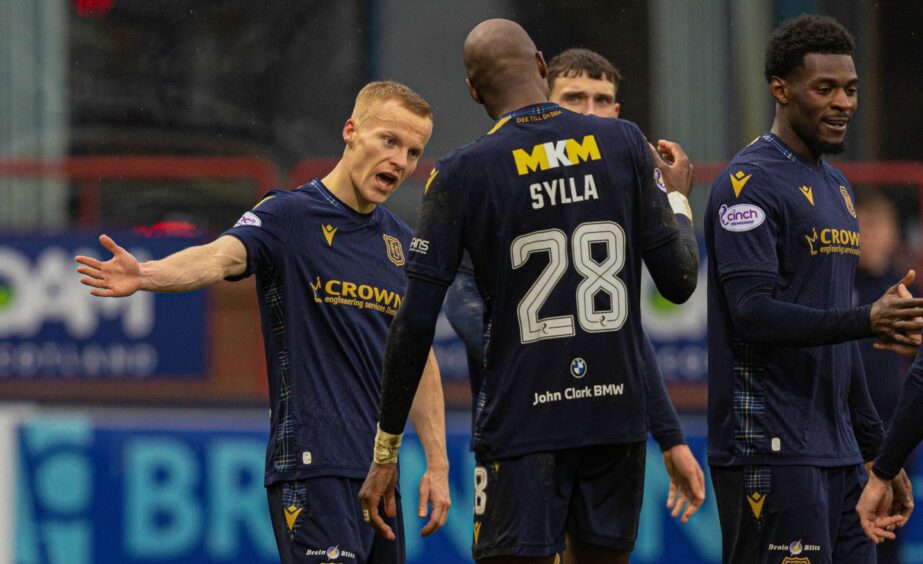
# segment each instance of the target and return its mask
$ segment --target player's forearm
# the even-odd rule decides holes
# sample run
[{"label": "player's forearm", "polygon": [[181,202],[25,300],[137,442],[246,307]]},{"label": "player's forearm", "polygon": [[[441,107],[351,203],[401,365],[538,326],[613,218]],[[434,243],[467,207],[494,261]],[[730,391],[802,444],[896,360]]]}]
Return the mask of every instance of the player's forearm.
[{"label": "player's forearm", "polygon": [[427,468],[448,468],[448,462],[446,448],[445,417],[443,390],[439,371],[434,354],[431,350],[418,389],[414,399],[409,416],[423,448],[427,462]]},{"label": "player's forearm", "polygon": [[885,479],[892,479],[897,475],[907,458],[913,450],[923,439],[923,418],[919,416],[919,411],[923,405],[923,351],[917,357],[903,386],[897,407],[886,437],[873,467],[874,472],[879,476]]},{"label": "player's forearm", "polygon": [[163,259],[140,263],[141,289],[146,291],[167,292],[181,292],[199,289],[214,283],[227,277],[243,273],[246,261],[246,251],[241,243],[234,237],[224,236],[209,244],[187,248]]},{"label": "player's forearm", "polygon": [[385,352],[383,366],[381,408],[379,426],[383,431],[392,434],[402,433],[420,381],[433,339],[435,325],[446,291],[445,287],[427,281],[411,278],[401,307],[389,331]]},{"label": "player's forearm", "polygon": [[691,219],[682,214],[676,214],[675,218],[679,232],[679,237],[644,253],[644,261],[659,292],[668,300],[675,303],[683,303],[692,295],[696,288],[698,277],[698,268],[699,264],[698,247]]},{"label": "player's forearm", "polygon": [[480,363],[483,363],[483,319],[485,304],[477,288],[473,273],[459,270],[446,295],[444,307],[446,316],[450,324],[462,340],[468,353]]},{"label": "player's forearm", "polygon": [[852,351],[852,374],[848,399],[848,403],[853,431],[861,452],[864,461],[871,461],[877,456],[884,436],[884,428],[870,396],[866,377],[859,347],[857,342],[850,343]]},{"label": "player's forearm", "polygon": [[643,337],[642,352],[644,379],[648,397],[648,420],[650,432],[662,451],[668,450],[676,445],[685,443],[684,435],[676,413],[668,395],[661,372],[657,363],[654,350],[647,336]]},{"label": "player's forearm", "polygon": [[735,330],[745,342],[785,346],[805,347],[839,343],[872,336],[869,313],[870,307],[819,309],[783,301],[773,297],[775,279],[771,276],[754,274],[734,277],[722,281],[730,314],[734,323]]}]

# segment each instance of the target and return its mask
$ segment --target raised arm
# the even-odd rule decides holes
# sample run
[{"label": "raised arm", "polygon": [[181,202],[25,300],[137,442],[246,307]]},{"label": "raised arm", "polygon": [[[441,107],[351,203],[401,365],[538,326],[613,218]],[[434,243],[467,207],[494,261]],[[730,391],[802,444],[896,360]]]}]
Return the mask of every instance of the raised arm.
[{"label": "raised arm", "polygon": [[[651,144],[648,159],[651,174],[644,174],[646,184],[644,192],[646,197],[644,215],[663,222],[675,225],[679,233],[679,237],[644,252],[643,259],[659,292],[667,299],[675,303],[684,303],[696,289],[699,263],[697,242],[692,222],[692,214],[687,198],[691,192],[693,180],[693,167],[686,154],[677,143],[661,140],[656,149]],[[661,205],[663,195],[655,180],[654,168],[660,171],[670,207]]]},{"label": "raised arm", "polygon": [[421,443],[426,457],[427,468],[419,483],[418,517],[425,518],[428,512],[427,505],[431,506],[430,519],[421,531],[421,536],[426,536],[440,529],[445,523],[451,503],[448,478],[449,465],[447,456],[443,389],[440,374],[434,353],[431,349],[409,416]]},{"label": "raised arm", "polygon": [[139,263],[135,257],[106,235],[101,235],[99,239],[102,246],[112,253],[112,258],[104,262],[88,256],[78,256],[74,259],[79,265],[76,270],[84,276],[81,280],[82,284],[92,287],[91,295],[105,297],[128,297],[138,290],[160,292],[181,292],[199,289],[230,276],[240,275],[246,270],[247,252],[243,244],[235,237],[223,236],[206,245],[190,247],[162,259]]}]

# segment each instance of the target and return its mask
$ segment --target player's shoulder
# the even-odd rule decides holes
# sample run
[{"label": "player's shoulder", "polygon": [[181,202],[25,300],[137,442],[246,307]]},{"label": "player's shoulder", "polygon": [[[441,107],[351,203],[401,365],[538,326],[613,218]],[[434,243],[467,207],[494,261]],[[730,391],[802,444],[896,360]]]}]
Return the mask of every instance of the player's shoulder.
[{"label": "player's shoulder", "polygon": [[850,187],[848,180],[843,172],[833,166],[826,161],[821,161],[825,171],[831,176],[837,180],[837,182],[845,187]]},{"label": "player's shoulder", "polygon": [[747,196],[758,196],[769,197],[773,193],[772,186],[775,175],[773,171],[774,161],[772,152],[767,151],[766,142],[762,137],[758,137],[739,151],[715,179],[712,189],[712,195],[720,197],[732,194],[736,198],[740,198],[746,192]]},{"label": "player's shoulder", "polygon": [[413,233],[413,230],[409,224],[400,217],[390,210],[380,205],[375,208],[378,215],[376,219],[382,227],[382,231],[399,236],[400,238],[409,240]]}]

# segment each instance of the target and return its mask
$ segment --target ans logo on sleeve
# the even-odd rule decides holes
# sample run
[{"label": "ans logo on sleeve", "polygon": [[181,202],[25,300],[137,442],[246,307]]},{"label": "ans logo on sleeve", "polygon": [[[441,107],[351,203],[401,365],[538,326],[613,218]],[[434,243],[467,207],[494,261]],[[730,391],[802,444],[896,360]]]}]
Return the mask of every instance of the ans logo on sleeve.
[{"label": "ans logo on sleeve", "polygon": [[410,252],[418,253],[422,255],[426,255],[429,249],[429,242],[430,241],[414,237],[411,241],[410,248],[409,247]]},{"label": "ans logo on sleeve", "polygon": [[554,168],[570,166],[589,161],[601,159],[601,154],[594,135],[586,135],[580,143],[574,139],[562,140],[535,145],[529,153],[524,149],[515,149],[512,153],[516,166],[518,175],[525,175],[531,172],[543,171]]},{"label": "ans logo on sleeve", "polygon": [[255,214],[250,211],[245,212],[235,224],[234,227],[246,226],[261,227],[261,219]]},{"label": "ans logo on sleeve", "polygon": [[731,206],[724,204],[718,209],[719,221],[723,229],[734,232],[742,232],[754,229],[763,223],[766,218],[766,214],[760,207],[750,204],[738,204]]}]

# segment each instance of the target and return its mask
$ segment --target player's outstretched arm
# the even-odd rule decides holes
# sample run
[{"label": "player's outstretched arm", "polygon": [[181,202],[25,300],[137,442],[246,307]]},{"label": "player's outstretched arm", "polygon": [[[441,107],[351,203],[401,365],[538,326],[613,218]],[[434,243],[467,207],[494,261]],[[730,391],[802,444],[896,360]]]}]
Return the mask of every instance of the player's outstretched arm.
[{"label": "player's outstretched arm", "polygon": [[451,503],[448,477],[449,467],[446,449],[446,438],[443,390],[439,371],[435,356],[431,349],[409,416],[422,445],[426,457],[427,467],[419,483],[418,517],[424,518],[429,514],[430,518],[421,531],[421,536],[426,536],[440,529],[445,523]]},{"label": "player's outstretched arm", "polygon": [[163,259],[139,263],[136,258],[106,235],[101,235],[99,239],[102,246],[112,253],[112,258],[104,262],[88,256],[78,256],[74,259],[79,265],[76,270],[84,276],[81,280],[82,284],[92,287],[91,294],[104,297],[128,297],[137,291],[183,292],[202,288],[226,277],[242,274],[245,269],[247,257],[246,249],[237,238],[229,236],[223,236],[209,244],[187,248]]}]

